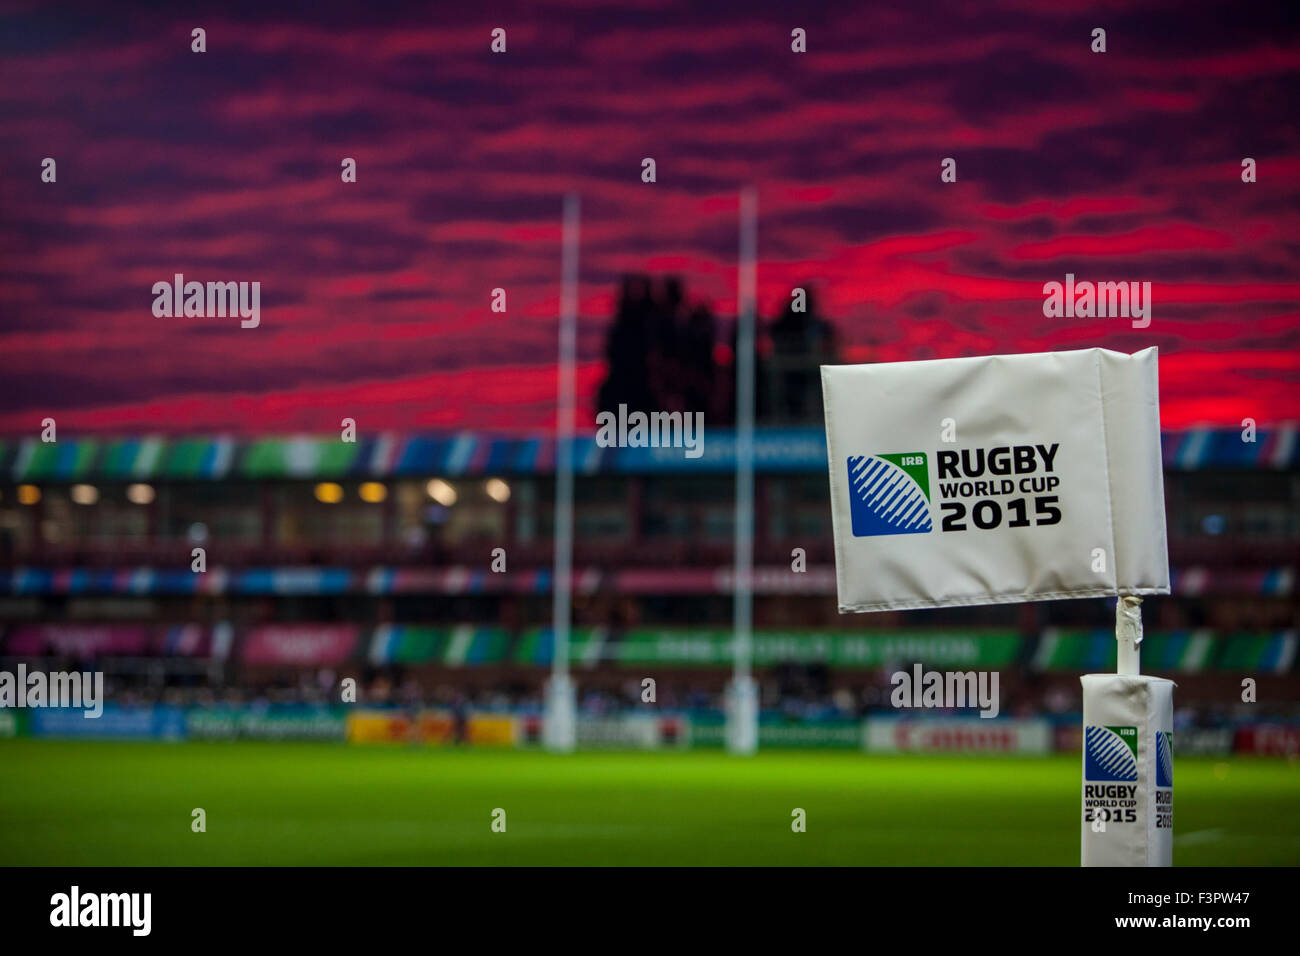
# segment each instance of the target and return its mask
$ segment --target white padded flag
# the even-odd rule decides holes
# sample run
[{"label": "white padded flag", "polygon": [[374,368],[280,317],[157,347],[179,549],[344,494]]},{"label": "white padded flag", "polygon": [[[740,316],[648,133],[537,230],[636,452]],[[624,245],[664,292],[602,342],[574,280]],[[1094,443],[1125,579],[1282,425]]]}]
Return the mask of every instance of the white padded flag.
[{"label": "white padded flag", "polygon": [[839,605],[841,612],[903,609],[1169,592],[1155,348],[1129,355],[1102,349],[862,365],[822,366]]}]

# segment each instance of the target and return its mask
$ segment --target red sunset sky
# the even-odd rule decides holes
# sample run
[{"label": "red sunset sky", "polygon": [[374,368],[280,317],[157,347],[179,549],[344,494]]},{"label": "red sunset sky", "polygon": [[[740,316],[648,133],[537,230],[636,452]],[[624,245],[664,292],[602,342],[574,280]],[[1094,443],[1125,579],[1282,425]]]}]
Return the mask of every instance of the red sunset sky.
[{"label": "red sunset sky", "polygon": [[[813,287],[853,361],[894,360],[1080,347],[1161,348],[1162,417],[1166,427],[1300,419],[1298,31],[1286,4],[1090,3],[998,0],[985,4],[818,5],[568,0],[556,3],[401,6],[319,3],[285,14],[264,3],[227,3],[180,13],[166,7],[0,4],[0,434],[31,435],[52,415],[64,434],[333,432],[347,415],[362,429],[541,430],[553,423],[561,197],[574,190],[583,198],[579,400],[589,422],[617,278],[626,271],[681,274],[691,297],[735,313],[738,188],[755,183],[760,203],[759,313],[772,319],[797,285]],[[1082,280],[1151,281],[1153,323],[1140,331],[1121,319],[1044,319],[1042,286],[1070,272]],[[237,319],[153,317],[151,286],[180,272],[190,279],[261,281],[262,326],[241,330]],[[957,159],[958,182],[939,182],[942,158]],[[358,182],[340,182],[341,158],[357,159]],[[507,289],[508,313],[489,310],[492,288]],[[1241,182],[1242,158],[1258,160],[1258,183]],[[1107,53],[1090,52],[1092,28],[1107,29]],[[40,182],[42,158],[57,159],[57,183]],[[492,28],[507,30],[507,53],[489,51]],[[658,182],[641,182],[641,158],[655,157]],[[190,52],[193,27],[207,30],[207,53]],[[793,28],[807,30],[807,54],[790,51]]]}]

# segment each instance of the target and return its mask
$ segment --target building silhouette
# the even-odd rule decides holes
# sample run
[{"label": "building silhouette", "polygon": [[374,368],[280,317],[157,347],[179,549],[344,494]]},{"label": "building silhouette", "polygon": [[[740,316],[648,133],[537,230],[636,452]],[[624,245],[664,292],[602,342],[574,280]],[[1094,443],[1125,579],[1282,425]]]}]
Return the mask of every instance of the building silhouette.
[{"label": "building silhouette", "polygon": [[[673,276],[657,280],[645,275],[627,275],[622,278],[615,314],[605,337],[606,378],[598,389],[596,411],[616,411],[622,403],[631,411],[704,412],[706,424],[725,426],[735,423],[735,319],[720,323],[709,306],[688,304],[681,280]],[[823,416],[819,365],[837,362],[836,336],[831,322],[817,315],[814,294],[808,291],[805,310],[796,311],[793,300],[771,324],[759,321],[756,368],[756,418],[761,424],[820,424]]]}]

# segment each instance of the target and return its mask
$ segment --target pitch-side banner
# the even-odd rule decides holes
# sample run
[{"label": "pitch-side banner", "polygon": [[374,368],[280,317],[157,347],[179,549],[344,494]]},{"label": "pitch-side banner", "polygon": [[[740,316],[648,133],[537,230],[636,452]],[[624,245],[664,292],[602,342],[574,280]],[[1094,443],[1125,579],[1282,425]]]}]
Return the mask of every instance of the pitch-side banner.
[{"label": "pitch-side banner", "polygon": [[1169,592],[1155,347],[1130,355],[1102,349],[862,365],[822,366],[839,605],[841,612],[937,607]]}]

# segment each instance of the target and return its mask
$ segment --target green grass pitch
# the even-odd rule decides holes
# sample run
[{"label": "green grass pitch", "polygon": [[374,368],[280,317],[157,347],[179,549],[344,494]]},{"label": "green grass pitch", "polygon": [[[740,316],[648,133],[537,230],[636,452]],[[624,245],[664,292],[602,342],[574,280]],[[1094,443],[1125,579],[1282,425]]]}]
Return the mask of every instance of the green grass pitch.
[{"label": "green grass pitch", "polygon": [[[586,752],[565,756],[533,752],[262,742],[184,743],[86,742],[21,739],[0,741],[0,865],[492,865],[496,864],[657,865],[1078,865],[1080,764],[1078,757],[1024,758],[873,756],[852,752],[768,751],[746,760],[715,752]],[[1180,758],[1176,768],[1175,863],[1187,865],[1300,865],[1300,761]],[[191,832],[191,810],[206,810],[207,832]],[[806,810],[807,832],[793,833],[792,809]],[[493,809],[506,811],[506,833],[491,832]]]}]

